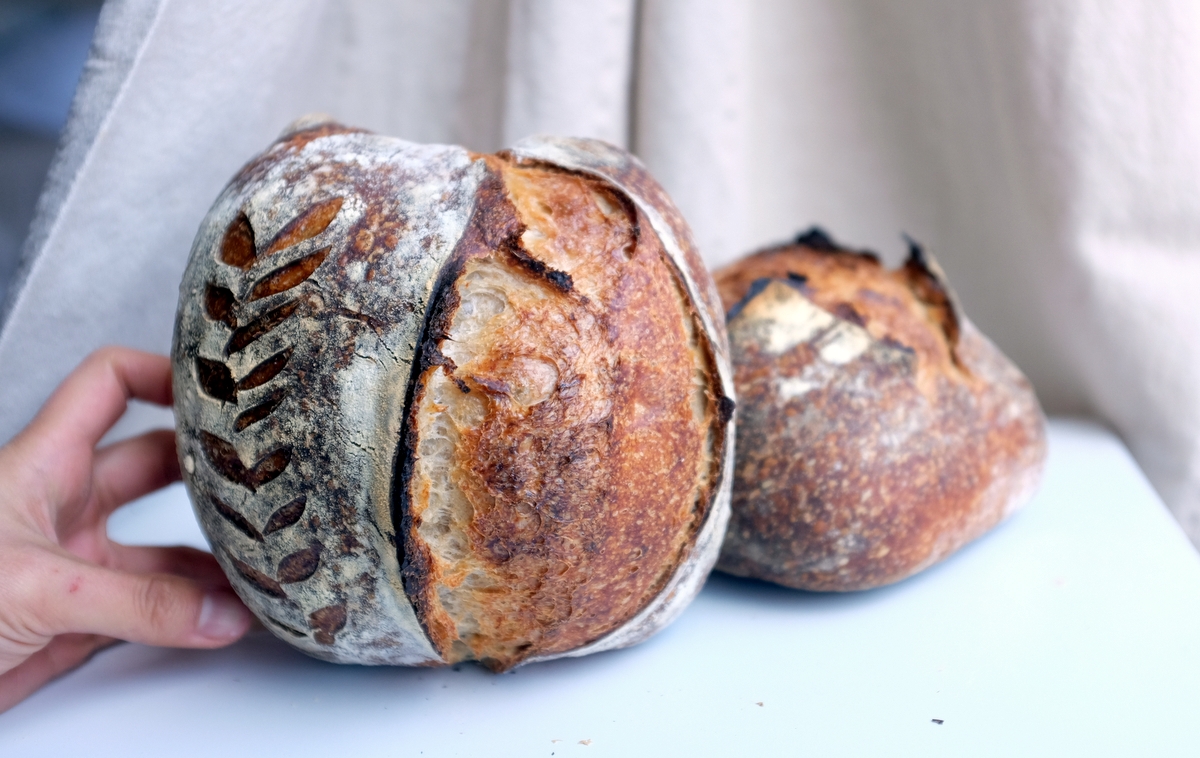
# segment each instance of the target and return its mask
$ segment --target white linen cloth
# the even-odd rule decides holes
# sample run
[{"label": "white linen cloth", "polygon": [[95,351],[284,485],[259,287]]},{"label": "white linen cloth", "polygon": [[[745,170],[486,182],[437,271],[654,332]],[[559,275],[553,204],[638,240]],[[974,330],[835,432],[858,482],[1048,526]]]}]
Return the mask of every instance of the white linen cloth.
[{"label": "white linen cloth", "polygon": [[227,178],[297,115],[324,110],[351,124],[418,141],[454,142],[488,152],[536,131],[599,137],[636,151],[665,185],[691,222],[705,258],[714,266],[817,222],[847,244],[874,248],[892,263],[902,256],[901,230],[924,242],[945,267],[970,317],[1027,372],[1049,412],[1094,414],[1117,429],[1195,543],[1200,542],[1200,201],[1200,6],[1188,0],[966,3],[949,0],[454,0],[109,0],[97,36],[0,331],[0,440],[25,424],[58,381],[89,351],[107,342],[168,351],[179,280],[195,229]]}]

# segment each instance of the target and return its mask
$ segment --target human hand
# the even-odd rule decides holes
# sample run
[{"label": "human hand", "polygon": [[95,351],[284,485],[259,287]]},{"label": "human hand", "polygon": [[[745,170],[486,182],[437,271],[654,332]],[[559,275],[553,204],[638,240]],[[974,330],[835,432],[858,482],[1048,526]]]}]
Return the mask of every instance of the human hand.
[{"label": "human hand", "polygon": [[165,405],[172,403],[169,359],[128,349],[109,347],[92,354],[59,386],[29,426],[0,450],[0,712],[6,710],[52,679],[84,662],[94,651],[119,639],[166,647],[215,648],[241,638],[251,625],[251,615],[233,593],[212,555],[186,547],[128,547],[108,540],[106,519],[117,507],[179,479],[174,433],[162,429],[96,449],[96,444],[123,413],[130,397]]}]

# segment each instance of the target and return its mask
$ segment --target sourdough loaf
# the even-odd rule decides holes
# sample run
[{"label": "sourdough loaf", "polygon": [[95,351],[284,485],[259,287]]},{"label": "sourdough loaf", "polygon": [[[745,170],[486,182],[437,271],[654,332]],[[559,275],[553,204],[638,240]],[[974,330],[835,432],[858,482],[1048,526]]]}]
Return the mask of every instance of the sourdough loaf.
[{"label": "sourdough loaf", "polygon": [[681,218],[659,186],[631,155],[597,141],[533,137],[498,155],[479,155],[455,146],[419,145],[316,119],[299,122],[233,178],[200,227],[181,288],[173,352],[179,451],[186,484],[215,554],[242,598],[276,635],[315,656],[344,663],[434,665],[475,659],[499,671],[532,660],[599,651],[635,643],[667,624],[692,599],[715,561],[727,519],[732,459],[732,379],[720,300]]},{"label": "sourdough loaf", "polygon": [[964,316],[938,265],[914,242],[903,268],[887,271],[873,254],[841,247],[815,228],[792,244],[760,251],[715,273],[726,309],[739,402],[732,518],[718,568],[807,590],[858,590],[895,582],[932,565],[988,530],[1033,497],[1046,454],[1044,420],[1031,386],[1012,363]]}]

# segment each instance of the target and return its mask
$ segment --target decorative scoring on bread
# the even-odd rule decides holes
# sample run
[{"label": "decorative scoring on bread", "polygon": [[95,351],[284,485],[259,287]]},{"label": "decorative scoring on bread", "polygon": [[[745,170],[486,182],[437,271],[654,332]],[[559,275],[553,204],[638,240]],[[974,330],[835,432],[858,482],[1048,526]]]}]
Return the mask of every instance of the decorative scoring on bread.
[{"label": "decorative scoring on bread", "polygon": [[241,170],[205,217],[182,283],[173,358],[180,459],[197,514],[238,594],[279,637],[317,657],[354,663],[426,665],[476,658],[495,668],[632,644],[667,624],[693,597],[714,562],[727,518],[733,385],[715,291],[675,209],[635,160],[598,142],[548,140],[563,160],[591,156],[557,168],[540,159],[472,155],[461,148],[417,145],[319,121],[306,121]]},{"label": "decorative scoring on bread", "polygon": [[415,145],[326,123],[289,134],[243,169],[218,200],[200,232],[182,286],[174,359],[180,458],[194,461],[184,472],[201,520],[241,597],[284,638],[318,657],[364,663],[427,663],[440,661],[403,593],[390,509],[391,475],[400,439],[406,388],[431,280],[449,255],[470,215],[478,170],[468,152],[458,148]]}]

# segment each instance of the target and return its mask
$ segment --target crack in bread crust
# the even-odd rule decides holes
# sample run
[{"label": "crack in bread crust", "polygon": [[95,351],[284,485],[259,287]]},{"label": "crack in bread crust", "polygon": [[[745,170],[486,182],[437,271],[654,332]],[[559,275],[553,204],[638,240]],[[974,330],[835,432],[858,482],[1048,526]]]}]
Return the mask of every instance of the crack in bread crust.
[{"label": "crack in bread crust", "polygon": [[685,558],[709,507],[719,477],[713,429],[720,426],[720,393],[709,349],[669,261],[654,235],[637,235],[636,209],[601,180],[541,166],[519,166],[491,159],[496,185],[481,194],[476,232],[468,231],[453,261],[453,276],[432,319],[409,415],[410,434],[404,506],[406,584],[432,640],[448,661],[475,659],[502,670],[529,658],[571,651],[612,631],[652,602]]}]

